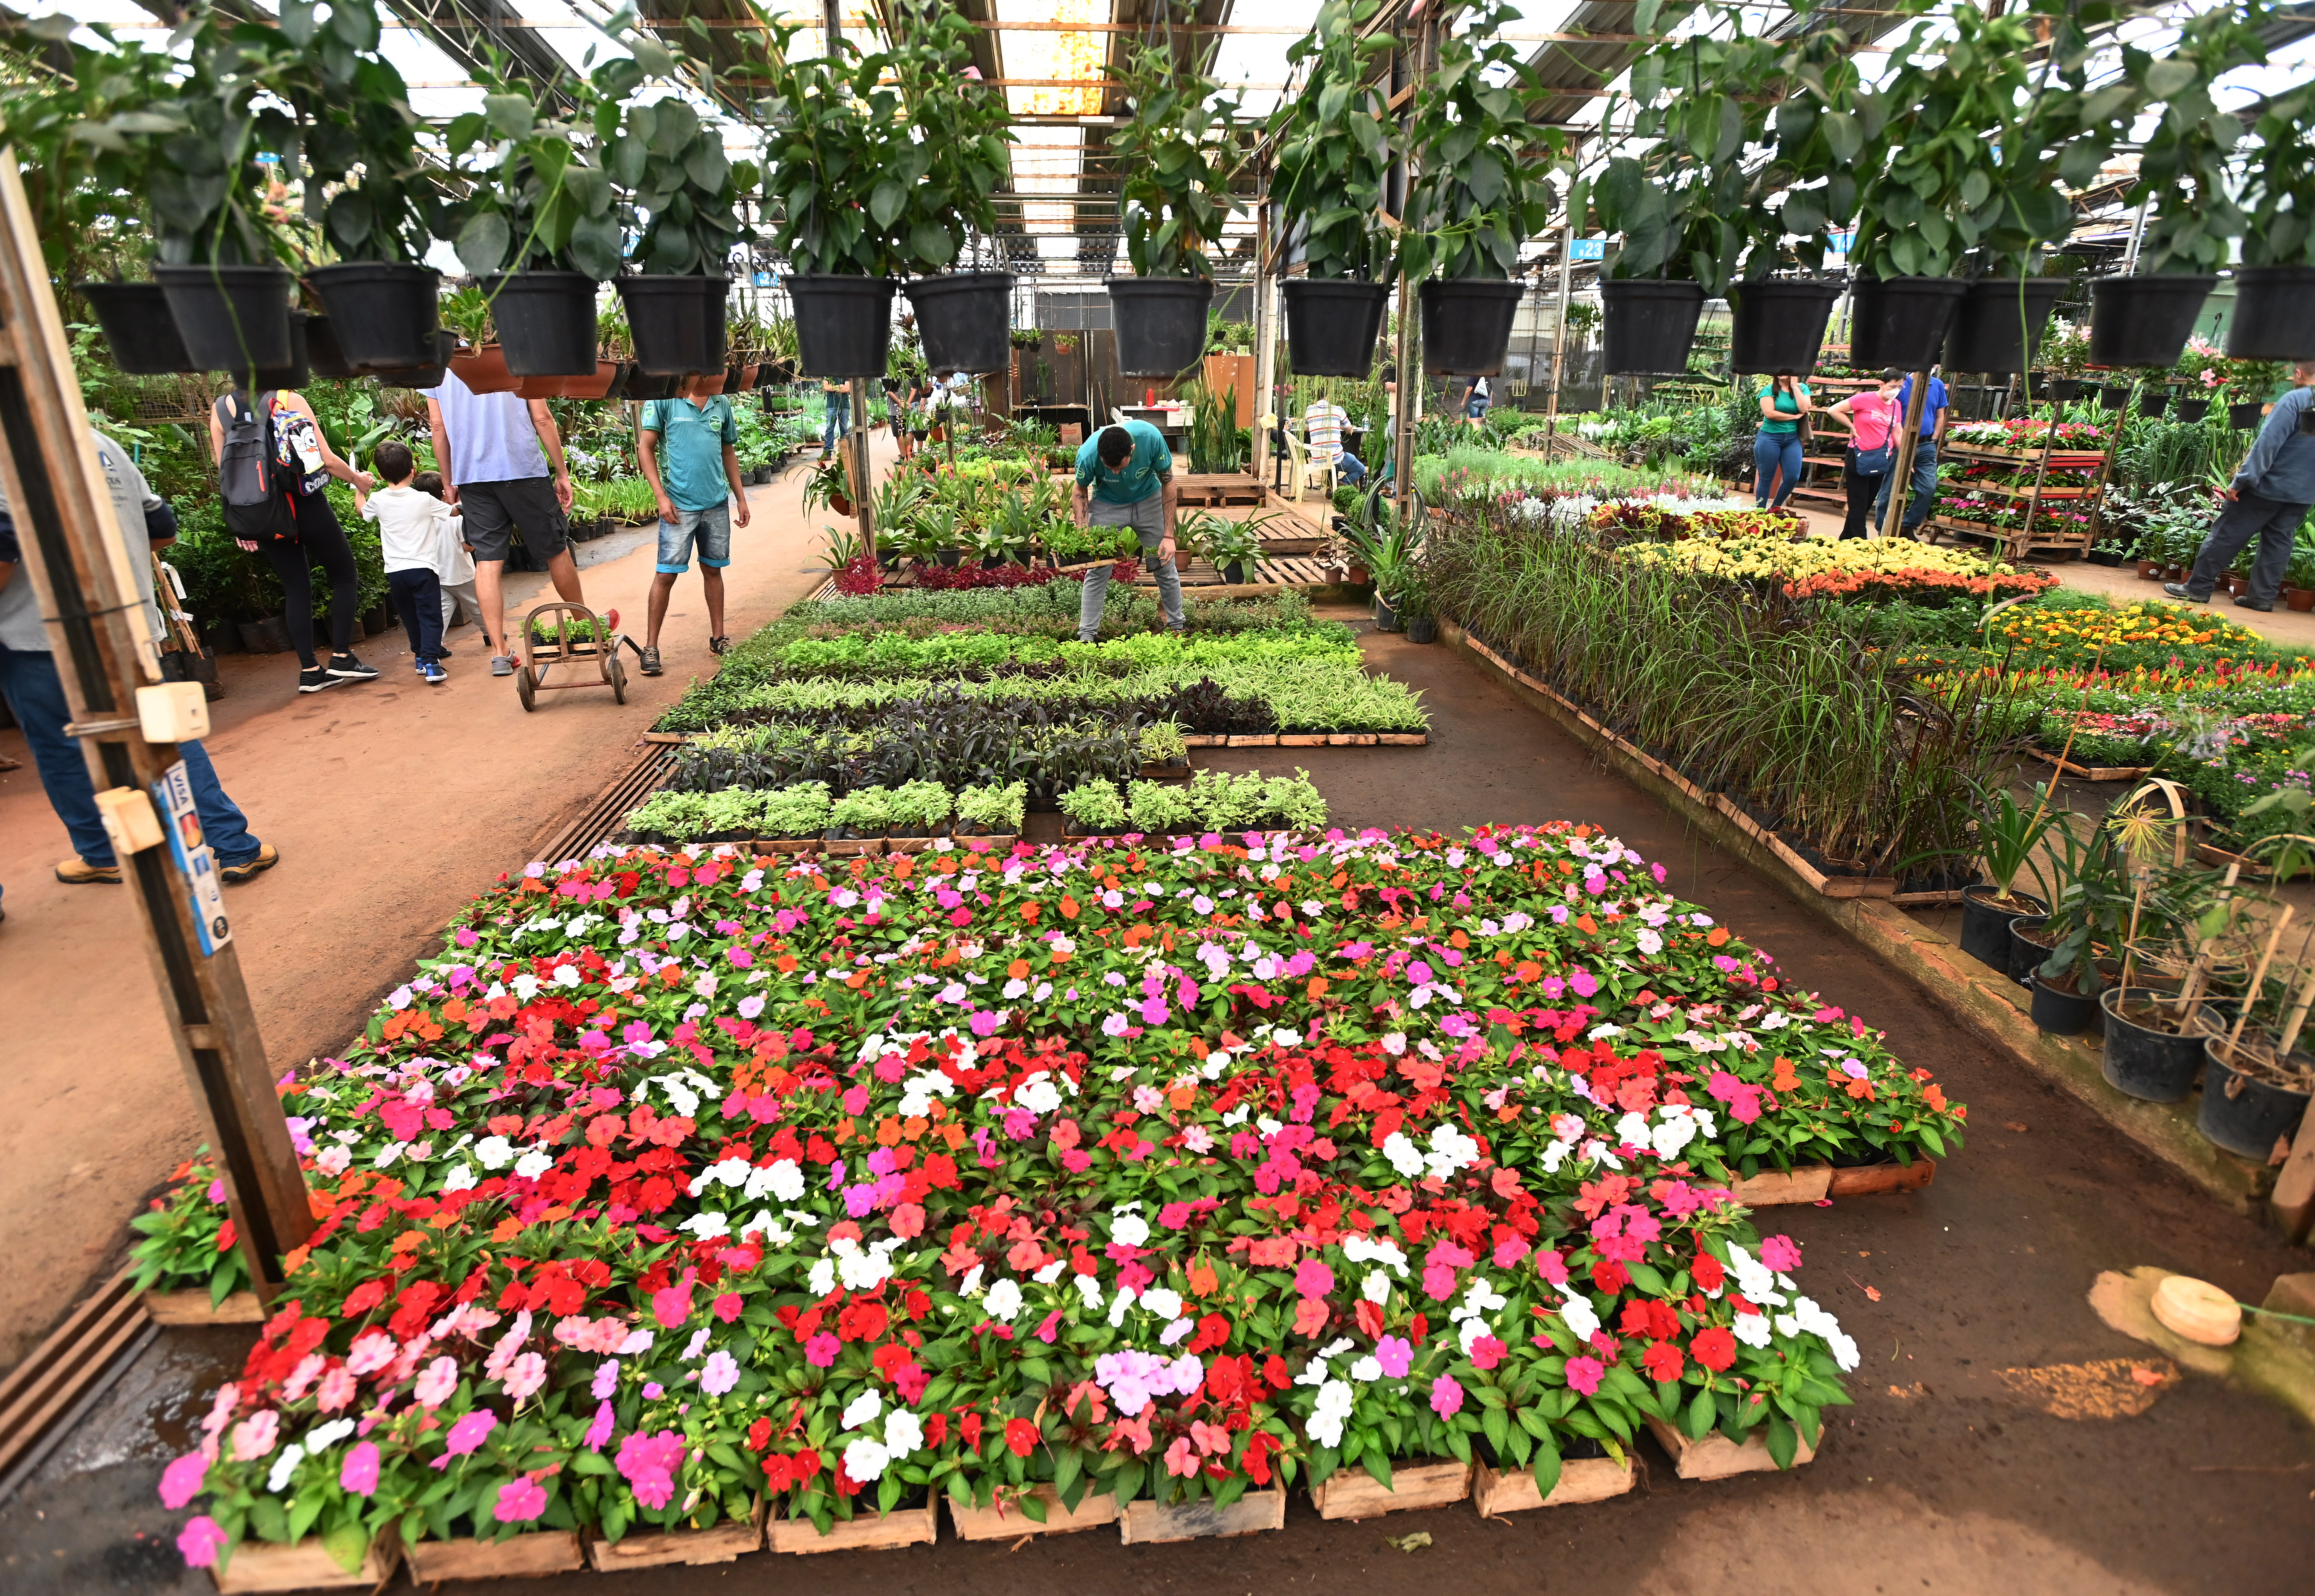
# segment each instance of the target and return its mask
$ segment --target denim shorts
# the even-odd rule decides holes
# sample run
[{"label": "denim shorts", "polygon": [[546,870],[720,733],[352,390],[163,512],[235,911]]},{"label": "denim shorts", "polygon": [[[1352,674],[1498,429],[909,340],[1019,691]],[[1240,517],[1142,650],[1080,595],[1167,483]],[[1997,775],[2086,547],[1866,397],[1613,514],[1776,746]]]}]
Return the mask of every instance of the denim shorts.
[{"label": "denim shorts", "polygon": [[719,570],[729,565],[731,535],[730,509],[728,503],[700,510],[678,510],[676,522],[660,521],[656,571],[661,573],[679,573],[687,570],[695,538],[702,567]]}]

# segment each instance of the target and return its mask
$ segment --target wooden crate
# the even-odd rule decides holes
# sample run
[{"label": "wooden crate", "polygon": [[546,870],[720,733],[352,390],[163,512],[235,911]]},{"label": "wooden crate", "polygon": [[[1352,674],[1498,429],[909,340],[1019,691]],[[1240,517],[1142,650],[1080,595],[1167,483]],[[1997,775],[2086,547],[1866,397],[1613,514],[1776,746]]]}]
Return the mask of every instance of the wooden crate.
[{"label": "wooden crate", "polygon": [[497,1544],[471,1538],[420,1541],[409,1547],[406,1553],[413,1582],[422,1583],[453,1580],[476,1580],[508,1577],[537,1577],[579,1570],[586,1564],[581,1535],[576,1530],[521,1533]]},{"label": "wooden crate", "polygon": [[1320,559],[1306,556],[1287,556],[1273,557],[1266,554],[1257,560],[1253,576],[1255,584],[1294,587],[1336,586],[1344,579],[1335,574],[1335,569]]},{"label": "wooden crate", "polygon": [[[1678,1476],[1684,1479],[1716,1479],[1751,1472],[1778,1472],[1778,1467],[1766,1445],[1764,1429],[1756,1429],[1741,1448],[1716,1432],[1699,1442],[1652,1415],[1646,1417],[1647,1427],[1674,1463]],[[1813,1461],[1816,1449],[1801,1440],[1794,1455],[1795,1468]]]},{"label": "wooden crate", "polygon": [[921,1507],[898,1510],[881,1517],[863,1512],[848,1521],[835,1521],[826,1536],[808,1519],[775,1518],[769,1524],[769,1546],[774,1552],[803,1555],[853,1549],[886,1549],[912,1545],[930,1545],[936,1539],[937,1520],[936,1505],[929,1502]]},{"label": "wooden crate", "polygon": [[1263,481],[1246,472],[1228,473],[1184,474],[1177,477],[1179,504],[1185,506],[1220,507],[1260,505],[1265,492]]},{"label": "wooden crate", "polygon": [[1920,1158],[1908,1166],[1893,1162],[1857,1167],[1837,1167],[1832,1169],[1828,1196],[1838,1198],[1920,1190],[1933,1182],[1938,1166],[1933,1160]]},{"label": "wooden crate", "polygon": [[246,1289],[229,1294],[222,1303],[212,1307],[210,1292],[206,1288],[170,1291],[146,1290],[141,1299],[146,1314],[156,1324],[173,1326],[235,1324],[262,1324],[268,1317],[254,1292]]},{"label": "wooden crate", "polygon": [[1378,745],[1380,734],[1370,732],[1337,732],[1329,734],[1326,740],[1332,746],[1366,747]]},{"label": "wooden crate", "polygon": [[1027,1493],[1043,1503],[1046,1516],[1043,1523],[1029,1518],[1019,1507],[961,1507],[953,1497],[948,1500],[952,1521],[959,1537],[967,1541],[1012,1539],[1029,1535],[1053,1535],[1072,1533],[1116,1522],[1120,1513],[1113,1494],[1087,1493],[1073,1512],[1064,1507],[1051,1484],[1043,1484]]},{"label": "wooden crate", "polygon": [[1392,1484],[1386,1487],[1362,1467],[1340,1469],[1311,1488],[1311,1496],[1323,1519],[1334,1520],[1370,1518],[1391,1512],[1443,1506],[1464,1501],[1471,1494],[1472,1466],[1452,1459],[1392,1467]]},{"label": "wooden crate", "polygon": [[288,1545],[247,1539],[235,1548],[224,1569],[211,1568],[212,1580],[220,1592],[273,1592],[382,1586],[394,1576],[401,1558],[401,1546],[391,1526],[374,1538],[357,1571],[349,1574],[324,1547],[320,1538],[310,1536]]},{"label": "wooden crate", "polygon": [[760,1550],[764,1544],[767,1503],[759,1498],[746,1522],[725,1521],[709,1528],[628,1534],[616,1543],[591,1537],[585,1542],[589,1565],[597,1572],[671,1565],[704,1565],[732,1561],[741,1555]]},{"label": "wooden crate", "polygon": [[1560,1476],[1548,1498],[1539,1494],[1533,1474],[1525,1468],[1499,1473],[1482,1459],[1477,1463],[1471,1495],[1482,1517],[1492,1517],[1506,1512],[1601,1501],[1628,1493],[1636,1484],[1636,1471],[1628,1455],[1620,1465],[1611,1459],[1581,1459],[1563,1461]]},{"label": "wooden crate", "polygon": [[1812,1203],[1828,1197],[1833,1171],[1828,1164],[1808,1164],[1786,1171],[1764,1171],[1737,1182],[1732,1189],[1737,1201],[1748,1207]]},{"label": "wooden crate", "polygon": [[1428,736],[1426,732],[1411,733],[1377,733],[1377,740],[1379,745],[1406,747],[1428,745]]},{"label": "wooden crate", "polygon": [[1249,1491],[1228,1508],[1217,1508],[1209,1497],[1193,1503],[1164,1504],[1145,1499],[1127,1503],[1119,1521],[1122,1542],[1127,1545],[1153,1544],[1201,1538],[1228,1538],[1282,1529],[1285,1498],[1283,1485],[1274,1484],[1268,1488]]}]

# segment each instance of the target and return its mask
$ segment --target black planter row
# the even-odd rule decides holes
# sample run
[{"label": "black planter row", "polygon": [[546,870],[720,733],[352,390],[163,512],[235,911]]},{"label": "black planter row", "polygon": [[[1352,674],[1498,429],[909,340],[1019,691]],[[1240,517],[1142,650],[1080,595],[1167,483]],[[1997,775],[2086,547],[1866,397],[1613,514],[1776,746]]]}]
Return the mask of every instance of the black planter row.
[{"label": "black planter row", "polygon": [[[1920,371],[1939,362],[1951,370],[2006,374],[2028,368],[2066,283],[2056,279],[1858,279],[1851,286],[1850,366]],[[2111,368],[2167,366],[2178,358],[2217,278],[2213,275],[2160,275],[2094,280],[2089,360]],[[1696,282],[1610,279],[1602,281],[1604,368],[1611,374],[1676,373],[1684,370],[1706,295]],[[1731,364],[1739,371],[1811,370],[1840,285],[1814,279],[1773,279],[1732,284]],[[2295,359],[2315,357],[2315,267],[2241,268],[2227,353],[2240,359]]]}]

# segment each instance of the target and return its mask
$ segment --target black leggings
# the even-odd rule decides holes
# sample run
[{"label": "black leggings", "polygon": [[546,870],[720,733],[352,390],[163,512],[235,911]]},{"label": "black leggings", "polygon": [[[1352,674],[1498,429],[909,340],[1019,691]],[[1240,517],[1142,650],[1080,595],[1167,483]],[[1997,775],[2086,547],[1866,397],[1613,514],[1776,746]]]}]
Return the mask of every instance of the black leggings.
[{"label": "black leggings", "polygon": [[1854,450],[1849,451],[1844,462],[1844,484],[1846,499],[1846,515],[1840,536],[1842,540],[1868,537],[1876,530],[1871,520],[1873,504],[1884,480],[1882,475],[1860,475],[1854,468]]},{"label": "black leggings", "polygon": [[310,572],[319,563],[329,581],[332,640],[335,654],[350,652],[359,598],[359,577],[349,542],[324,491],[309,493],[288,492],[298,535],[297,539],[278,539],[261,544],[259,551],[279,577],[285,591],[285,621],[303,668],[316,667],[313,623],[315,611]]}]

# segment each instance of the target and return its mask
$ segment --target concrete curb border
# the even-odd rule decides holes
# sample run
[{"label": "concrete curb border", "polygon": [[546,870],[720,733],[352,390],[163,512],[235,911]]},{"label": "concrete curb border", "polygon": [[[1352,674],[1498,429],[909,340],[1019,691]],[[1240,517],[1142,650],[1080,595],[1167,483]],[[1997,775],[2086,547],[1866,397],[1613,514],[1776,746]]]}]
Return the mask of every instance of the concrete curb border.
[{"label": "concrete curb border", "polygon": [[1618,740],[1593,729],[1557,702],[1528,687],[1476,650],[1459,625],[1441,619],[1440,638],[1581,744],[1625,779],[1654,797],[1713,844],[1787,891],[1805,909],[1908,978],[1985,1041],[2040,1077],[2060,1087],[2210,1195],[2239,1213],[2263,1211],[2277,1172],[2235,1159],[2214,1147],[2196,1130],[2191,1106],[2150,1104],[2115,1090],[2103,1078],[2099,1050],[2082,1040],[2044,1035],[2028,1018],[2024,993],[1885,900],[1826,898],[1772,851],[1710,805],[1699,802],[1645,764]]}]

